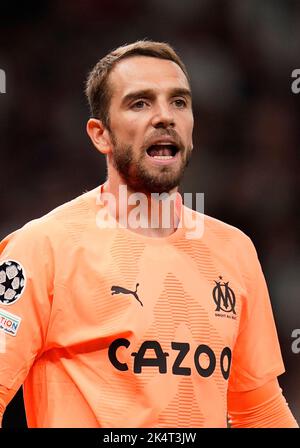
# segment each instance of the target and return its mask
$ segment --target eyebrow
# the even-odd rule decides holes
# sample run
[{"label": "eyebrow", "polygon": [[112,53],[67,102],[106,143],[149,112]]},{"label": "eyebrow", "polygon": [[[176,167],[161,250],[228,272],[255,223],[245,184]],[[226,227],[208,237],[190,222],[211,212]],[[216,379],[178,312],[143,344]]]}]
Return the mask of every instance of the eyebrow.
[{"label": "eyebrow", "polygon": [[[150,89],[142,89],[144,90],[133,91],[135,92],[130,92],[126,95],[124,97],[122,100],[122,104],[126,104],[137,99],[142,98],[148,98],[152,99],[155,98],[155,94],[154,90]],[[191,92],[189,89],[185,88],[172,88],[169,93],[170,97],[179,96],[184,96],[189,98],[190,100],[192,97]]]}]

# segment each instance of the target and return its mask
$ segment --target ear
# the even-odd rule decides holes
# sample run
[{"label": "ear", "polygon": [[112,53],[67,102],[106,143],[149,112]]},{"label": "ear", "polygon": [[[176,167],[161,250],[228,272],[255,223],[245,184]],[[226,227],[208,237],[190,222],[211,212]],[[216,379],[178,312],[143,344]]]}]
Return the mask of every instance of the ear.
[{"label": "ear", "polygon": [[90,118],[87,123],[86,129],[89,136],[92,142],[98,151],[105,155],[112,152],[112,144],[109,135],[108,131],[100,120],[94,118]]}]

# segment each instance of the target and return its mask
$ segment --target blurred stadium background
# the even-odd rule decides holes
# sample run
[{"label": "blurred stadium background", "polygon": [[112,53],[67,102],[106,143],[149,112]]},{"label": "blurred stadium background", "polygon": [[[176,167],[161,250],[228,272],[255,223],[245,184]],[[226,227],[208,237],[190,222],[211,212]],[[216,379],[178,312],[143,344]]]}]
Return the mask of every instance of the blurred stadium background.
[{"label": "blurred stadium background", "polygon": [[[300,95],[293,94],[291,88],[293,70],[300,67],[300,2],[296,0],[146,0],[109,1],[105,0],[52,1],[35,2],[19,2],[17,9],[13,2],[0,2],[0,68],[6,71],[7,93],[0,95],[0,148],[1,152],[0,201],[0,237],[89,189],[93,188],[105,180],[105,159],[93,150],[85,131],[88,109],[83,92],[86,75],[98,59],[117,46],[144,38],[169,42],[181,55],[191,75],[194,98],[195,128],[194,136],[195,148],[181,191],[205,193],[205,212],[240,228],[251,237],[256,246],[269,287],[286,370],[279,380],[293,413],[300,423],[300,356],[291,351],[292,330],[300,327],[299,284],[300,280],[299,209],[299,193]],[[21,427],[25,425],[21,391],[8,407],[3,423],[3,427]]]}]

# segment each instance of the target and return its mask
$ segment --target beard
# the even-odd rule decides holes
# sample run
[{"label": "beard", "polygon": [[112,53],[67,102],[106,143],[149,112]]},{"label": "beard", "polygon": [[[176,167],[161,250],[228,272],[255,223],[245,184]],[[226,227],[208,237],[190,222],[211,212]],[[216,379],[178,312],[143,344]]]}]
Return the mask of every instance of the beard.
[{"label": "beard", "polygon": [[[192,152],[192,147],[185,147],[176,134],[176,138],[180,160],[180,164],[175,166],[171,165],[163,165],[150,168],[146,158],[150,157],[146,153],[147,145],[143,145],[139,155],[135,154],[132,146],[118,142],[115,135],[110,130],[110,135],[113,146],[112,161],[113,165],[126,185],[133,191],[147,194],[156,193],[168,193],[176,187],[178,187],[183,177],[185,169],[188,165]],[[165,132],[153,137],[160,137],[171,134]],[[172,131],[172,137],[174,132]]]}]

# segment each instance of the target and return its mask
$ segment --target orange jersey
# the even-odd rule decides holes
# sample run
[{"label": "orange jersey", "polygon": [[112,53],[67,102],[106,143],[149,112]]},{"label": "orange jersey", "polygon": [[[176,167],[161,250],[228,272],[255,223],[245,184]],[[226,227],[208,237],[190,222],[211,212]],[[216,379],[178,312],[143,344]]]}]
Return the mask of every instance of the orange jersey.
[{"label": "orange jersey", "polygon": [[[97,200],[98,188],[56,209],[47,215],[31,222],[2,241],[0,248],[0,325],[2,332],[2,349],[0,353],[0,384],[8,389],[16,389],[24,382],[24,395],[28,427],[227,427],[227,391],[239,392],[253,390],[285,371],[283,365],[266,284],[255,249],[249,238],[238,229],[208,216],[204,216],[204,234],[198,238],[187,238],[184,225],[167,238],[146,237],[124,228],[102,228],[97,223],[98,212],[103,205]],[[196,213],[182,205],[182,210],[192,215]]]}]

